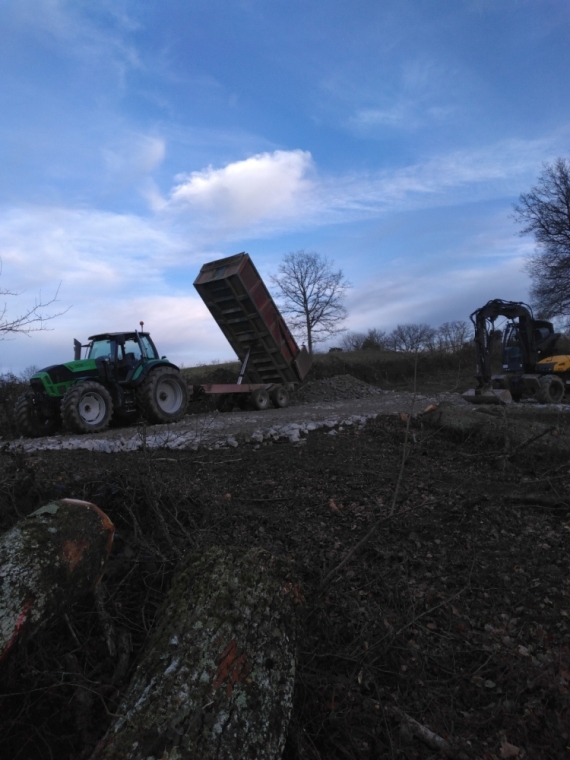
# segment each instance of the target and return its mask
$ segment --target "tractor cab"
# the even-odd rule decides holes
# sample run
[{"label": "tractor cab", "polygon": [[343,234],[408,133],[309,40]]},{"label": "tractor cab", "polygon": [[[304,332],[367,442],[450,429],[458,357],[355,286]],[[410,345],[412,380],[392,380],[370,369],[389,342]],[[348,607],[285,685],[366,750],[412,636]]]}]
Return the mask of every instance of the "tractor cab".
[{"label": "tractor cab", "polygon": [[131,380],[136,370],[142,365],[160,358],[157,350],[149,334],[136,331],[127,333],[104,333],[89,337],[89,343],[82,345],[78,340],[74,341],[75,353],[75,360],[81,359],[81,348],[86,348],[85,359],[94,360],[98,365],[102,364],[107,365],[118,382],[127,382]]}]

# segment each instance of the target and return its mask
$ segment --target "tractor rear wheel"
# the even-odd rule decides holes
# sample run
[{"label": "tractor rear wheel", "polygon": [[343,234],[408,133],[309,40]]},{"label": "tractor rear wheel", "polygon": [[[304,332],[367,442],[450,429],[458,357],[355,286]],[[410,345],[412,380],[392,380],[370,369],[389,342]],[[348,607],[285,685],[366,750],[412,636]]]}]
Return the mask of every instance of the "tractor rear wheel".
[{"label": "tractor rear wheel", "polygon": [[545,375],[539,378],[540,389],[536,391],[536,399],[541,403],[552,403],[557,404],[561,402],[565,393],[565,388],[563,380],[555,375]]},{"label": "tractor rear wheel", "polygon": [[170,367],[161,367],[151,371],[145,380],[137,390],[137,401],[144,417],[151,423],[164,423],[175,422],[181,419],[186,412],[188,401],[188,389],[186,381],[178,371]]},{"label": "tractor rear wheel", "polygon": [[33,393],[25,393],[17,399],[14,411],[17,428],[20,434],[27,437],[37,437],[53,435],[59,429],[60,421],[56,416],[48,417],[43,414],[37,404]]},{"label": "tractor rear wheel", "polygon": [[85,381],[72,386],[63,397],[61,415],[65,426],[73,432],[82,433],[97,432],[107,427],[113,412],[113,404],[110,394],[104,386],[94,381]]}]

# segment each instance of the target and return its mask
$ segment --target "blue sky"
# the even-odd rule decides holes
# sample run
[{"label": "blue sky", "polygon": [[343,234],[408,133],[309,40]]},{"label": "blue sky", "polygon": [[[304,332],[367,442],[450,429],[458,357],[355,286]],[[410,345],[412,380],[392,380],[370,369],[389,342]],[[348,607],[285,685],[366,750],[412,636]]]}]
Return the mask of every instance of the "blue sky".
[{"label": "blue sky", "polygon": [[536,181],[543,163],[570,154],[570,3],[563,0],[165,0],[0,0],[0,229],[1,287],[21,294],[4,300],[12,317],[40,296],[48,298],[59,288],[57,309],[70,309],[51,323],[52,330],[1,342],[0,373],[72,358],[72,339],[107,330],[133,329],[143,319],[162,352],[187,366],[232,357],[232,351],[191,286],[203,262],[247,250],[264,277],[275,271],[284,253],[313,249],[333,259],[353,284],[347,299],[349,329],[393,328],[397,323],[461,319],[490,298],[527,300],[529,283],[523,261],[534,249],[533,239],[519,237],[511,204]]}]

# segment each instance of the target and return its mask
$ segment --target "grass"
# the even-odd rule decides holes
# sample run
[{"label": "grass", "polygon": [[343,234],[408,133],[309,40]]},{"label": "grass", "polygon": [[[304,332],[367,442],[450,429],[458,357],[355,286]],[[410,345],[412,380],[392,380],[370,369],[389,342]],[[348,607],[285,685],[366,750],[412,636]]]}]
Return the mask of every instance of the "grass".
[{"label": "grass", "polygon": [[[313,365],[306,378],[306,382],[344,374],[348,374],[370,384],[386,389],[399,390],[412,390],[414,385],[415,354],[377,350],[360,350],[318,354],[313,356]],[[475,363],[474,351],[472,347],[467,347],[455,353],[429,352],[419,354],[417,365],[417,390],[427,392],[442,388],[446,390],[466,390],[474,384],[473,375]],[[190,384],[235,382],[241,365],[237,361],[210,365],[203,365],[182,370]]]}]

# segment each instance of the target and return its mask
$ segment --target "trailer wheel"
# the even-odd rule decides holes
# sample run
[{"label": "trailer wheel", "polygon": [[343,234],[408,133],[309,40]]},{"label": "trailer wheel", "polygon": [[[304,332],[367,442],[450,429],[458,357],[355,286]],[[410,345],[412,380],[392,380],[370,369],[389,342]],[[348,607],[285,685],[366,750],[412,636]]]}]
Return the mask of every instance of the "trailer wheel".
[{"label": "trailer wheel", "polygon": [[270,403],[270,398],[268,392],[264,389],[258,389],[253,391],[251,395],[251,402],[255,409],[260,410],[264,410],[268,408]]},{"label": "trailer wheel", "polygon": [[113,404],[110,394],[104,386],[94,381],[85,381],[72,386],[66,393],[62,401],[61,416],[66,427],[73,432],[80,433],[86,433],[100,431],[108,426],[113,410]]},{"label": "trailer wheel", "polygon": [[271,391],[271,399],[275,407],[280,408],[284,408],[288,406],[289,402],[289,393],[286,388],[281,386]]},{"label": "trailer wheel", "polygon": [[552,403],[556,404],[561,402],[565,393],[565,387],[563,382],[557,375],[546,375],[539,378],[539,383],[540,387],[536,392],[536,399],[541,403]]},{"label": "trailer wheel", "polygon": [[160,367],[151,371],[145,380],[137,390],[137,402],[145,418],[152,423],[164,423],[175,422],[181,419],[186,412],[188,401],[188,389],[186,381],[178,371],[170,367]]},{"label": "trailer wheel", "polygon": [[14,411],[15,419],[18,431],[21,435],[28,437],[52,436],[59,428],[60,422],[56,417],[46,417],[36,405],[33,393],[26,393],[20,396],[16,402]]}]

